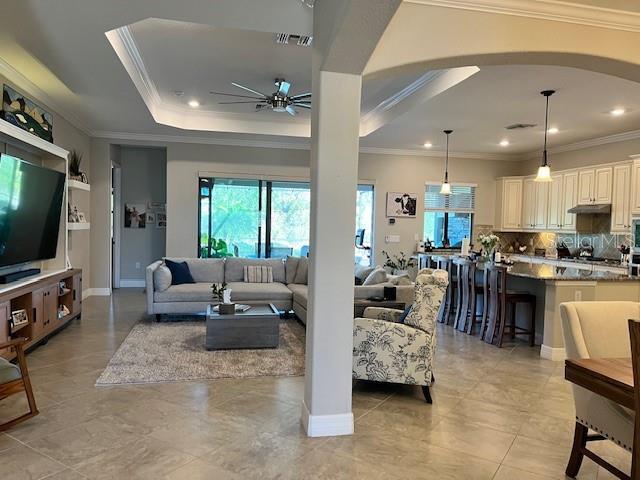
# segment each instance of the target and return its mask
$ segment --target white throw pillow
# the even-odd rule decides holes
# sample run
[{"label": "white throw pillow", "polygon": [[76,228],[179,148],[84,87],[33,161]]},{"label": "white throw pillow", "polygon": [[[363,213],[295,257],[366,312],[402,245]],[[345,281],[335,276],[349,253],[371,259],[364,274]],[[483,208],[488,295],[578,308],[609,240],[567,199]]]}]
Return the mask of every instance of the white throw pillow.
[{"label": "white throw pillow", "polygon": [[371,285],[375,285],[387,282],[387,273],[382,267],[378,266],[369,274],[369,276],[364,280],[363,284],[364,286]]},{"label": "white throw pillow", "polygon": [[161,292],[167,290],[171,286],[172,282],[172,275],[170,270],[165,264],[161,264],[155,271],[153,276],[154,286],[154,291]]},{"label": "white throw pillow", "polygon": [[360,279],[361,282],[365,282],[364,281],[371,273],[376,268],[372,266],[356,265],[355,268],[354,276]]},{"label": "white throw pillow", "polygon": [[271,266],[245,265],[244,268],[244,282],[249,283],[273,283],[273,269]]}]

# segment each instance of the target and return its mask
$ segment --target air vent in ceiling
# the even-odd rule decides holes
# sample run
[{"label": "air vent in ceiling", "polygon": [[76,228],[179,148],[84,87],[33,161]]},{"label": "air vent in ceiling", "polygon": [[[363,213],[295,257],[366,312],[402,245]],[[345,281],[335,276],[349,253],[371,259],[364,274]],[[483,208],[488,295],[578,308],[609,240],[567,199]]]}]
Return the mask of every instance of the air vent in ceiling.
[{"label": "air vent in ceiling", "polygon": [[281,33],[276,34],[276,42],[279,44],[293,44],[306,47],[311,46],[313,40],[312,36],[299,35],[295,34]]},{"label": "air vent in ceiling", "polygon": [[537,126],[537,124],[517,123],[515,124],[509,125],[505,127],[505,129],[510,130],[523,129],[532,128]]}]

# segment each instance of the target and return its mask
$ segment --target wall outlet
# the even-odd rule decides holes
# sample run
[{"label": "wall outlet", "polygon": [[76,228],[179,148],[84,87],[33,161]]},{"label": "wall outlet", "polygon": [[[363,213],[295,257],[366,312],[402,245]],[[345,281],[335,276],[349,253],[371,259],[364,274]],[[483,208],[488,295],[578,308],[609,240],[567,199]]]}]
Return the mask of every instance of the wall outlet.
[{"label": "wall outlet", "polygon": [[136,262],[135,264],[135,268],[138,269],[142,268],[141,267],[141,266],[140,262]]},{"label": "wall outlet", "polygon": [[582,301],[582,291],[580,290],[576,290],[574,294],[574,300],[577,301]]},{"label": "wall outlet", "polygon": [[399,243],[400,241],[400,236],[398,235],[386,235],[385,238],[385,243]]}]

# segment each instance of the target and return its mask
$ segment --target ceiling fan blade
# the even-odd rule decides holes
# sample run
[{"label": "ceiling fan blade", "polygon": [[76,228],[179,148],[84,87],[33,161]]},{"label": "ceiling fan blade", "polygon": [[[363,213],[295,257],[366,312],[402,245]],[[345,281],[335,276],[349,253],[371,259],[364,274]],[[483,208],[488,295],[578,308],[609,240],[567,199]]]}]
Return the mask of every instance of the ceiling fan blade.
[{"label": "ceiling fan blade", "polygon": [[291,116],[295,116],[297,115],[297,111],[295,109],[292,105],[290,105],[286,107],[287,114],[288,112]]},{"label": "ceiling fan blade", "polygon": [[281,95],[286,97],[288,94],[290,87],[290,83],[283,80],[278,81],[278,88],[279,86],[278,93]]},{"label": "ceiling fan blade", "polygon": [[[255,99],[254,101],[238,101],[222,102],[218,102],[218,104],[252,104],[256,103]],[[266,102],[263,103],[266,105]],[[261,101],[260,103],[262,103]]]},{"label": "ceiling fan blade", "polygon": [[309,93],[300,94],[290,97],[291,100],[298,100],[305,99],[312,96],[312,94],[311,92],[307,92]]},{"label": "ceiling fan blade", "polygon": [[243,98],[258,99],[260,100],[264,97],[258,97],[242,95],[224,93],[220,92],[210,91],[209,94],[214,95],[219,95],[236,97]]},{"label": "ceiling fan blade", "polygon": [[295,102],[292,104],[296,107],[299,107],[307,109],[311,109],[312,108],[310,104],[305,103],[301,103]]},{"label": "ceiling fan blade", "polygon": [[263,97],[267,98],[270,96],[263,93],[257,91],[245,86],[239,84],[234,82],[232,82],[232,85],[242,89]]}]

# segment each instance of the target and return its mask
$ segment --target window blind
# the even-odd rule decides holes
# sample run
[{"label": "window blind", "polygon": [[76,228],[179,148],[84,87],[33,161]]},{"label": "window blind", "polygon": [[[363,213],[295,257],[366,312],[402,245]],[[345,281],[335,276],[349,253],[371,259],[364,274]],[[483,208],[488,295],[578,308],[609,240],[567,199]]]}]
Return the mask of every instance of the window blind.
[{"label": "window blind", "polygon": [[451,195],[446,195],[440,194],[441,184],[426,184],[424,207],[425,211],[440,211],[464,213],[474,213],[475,207],[475,195],[476,187],[472,185],[454,184],[451,185]]}]

